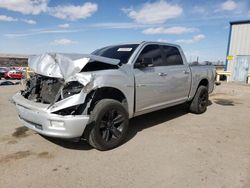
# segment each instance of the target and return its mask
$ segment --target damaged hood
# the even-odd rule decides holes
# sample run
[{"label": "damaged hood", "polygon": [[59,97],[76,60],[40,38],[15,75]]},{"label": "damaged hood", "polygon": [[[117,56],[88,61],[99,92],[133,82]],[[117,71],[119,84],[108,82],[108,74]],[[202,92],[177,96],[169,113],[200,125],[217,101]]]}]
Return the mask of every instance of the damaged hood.
[{"label": "damaged hood", "polygon": [[30,56],[29,61],[28,59],[28,64],[31,70],[38,74],[50,77],[59,78],[64,78],[62,79],[67,80],[71,77],[78,73],[84,68],[87,63],[90,63],[94,61],[99,61],[97,62],[104,63],[114,65],[118,65],[120,62],[120,60],[116,59],[107,58],[105,57],[88,54],[69,54],[49,53],[45,53],[45,54],[34,56]]}]

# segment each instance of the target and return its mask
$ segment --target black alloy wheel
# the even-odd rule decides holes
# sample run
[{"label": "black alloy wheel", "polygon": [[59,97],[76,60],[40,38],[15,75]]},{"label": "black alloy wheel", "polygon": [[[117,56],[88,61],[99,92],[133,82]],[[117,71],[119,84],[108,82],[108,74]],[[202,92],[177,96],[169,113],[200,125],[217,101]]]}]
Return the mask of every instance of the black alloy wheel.
[{"label": "black alloy wheel", "polygon": [[129,116],[127,110],[121,102],[111,99],[103,99],[98,101],[90,115],[90,119],[89,126],[91,127],[87,137],[89,144],[95,148],[99,150],[107,150],[112,149],[120,145],[125,140],[128,129],[129,121]]},{"label": "black alloy wheel", "polygon": [[208,94],[208,88],[206,86],[200,85],[202,86],[199,86],[194,97],[190,103],[189,104],[189,109],[192,113],[199,114],[204,113],[207,109],[209,95]]},{"label": "black alloy wheel", "polygon": [[198,100],[199,108],[202,109],[206,108],[208,100],[208,95],[206,90],[202,90],[202,92],[201,92],[199,97]]},{"label": "black alloy wheel", "polygon": [[122,134],[121,134],[124,128],[124,122],[125,118],[123,116],[121,112],[120,112],[116,109],[111,109],[107,111],[102,118],[101,122],[100,123],[100,133],[103,139],[107,142],[111,142],[120,138]]}]

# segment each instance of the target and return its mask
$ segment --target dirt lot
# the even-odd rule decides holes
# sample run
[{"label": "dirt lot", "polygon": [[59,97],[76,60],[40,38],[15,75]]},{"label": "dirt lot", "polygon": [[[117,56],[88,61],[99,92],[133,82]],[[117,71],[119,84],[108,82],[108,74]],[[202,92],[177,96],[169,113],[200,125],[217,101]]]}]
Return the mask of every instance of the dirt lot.
[{"label": "dirt lot", "polygon": [[104,153],[93,149],[84,142],[76,143],[54,139],[45,138],[23,127],[18,120],[14,105],[10,103],[9,99],[21,86],[0,87],[0,187],[172,187],[207,187],[211,188],[250,187],[250,86],[231,84],[219,85],[210,97],[211,103],[206,113],[201,115],[188,114],[181,106],[148,114],[131,120],[131,127],[127,142],[118,148]]}]

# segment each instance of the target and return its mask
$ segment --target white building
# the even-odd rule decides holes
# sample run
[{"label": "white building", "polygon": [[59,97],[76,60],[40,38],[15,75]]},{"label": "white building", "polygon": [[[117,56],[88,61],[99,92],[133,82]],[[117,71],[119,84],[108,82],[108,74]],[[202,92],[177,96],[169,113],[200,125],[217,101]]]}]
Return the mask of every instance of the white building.
[{"label": "white building", "polygon": [[241,21],[231,22],[230,24],[230,28],[228,44],[227,57],[226,70],[231,72],[231,75],[229,79],[231,81],[245,81],[247,80],[247,76],[250,71],[250,20],[246,21]]}]

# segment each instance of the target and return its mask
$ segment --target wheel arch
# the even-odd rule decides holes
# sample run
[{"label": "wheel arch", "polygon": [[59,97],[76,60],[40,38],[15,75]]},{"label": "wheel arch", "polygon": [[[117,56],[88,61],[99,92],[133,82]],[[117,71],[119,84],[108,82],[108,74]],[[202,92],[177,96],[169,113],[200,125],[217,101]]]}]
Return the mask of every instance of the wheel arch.
[{"label": "wheel arch", "polygon": [[[106,99],[113,99],[118,101],[122,103],[127,110],[128,112],[128,104],[127,99],[124,93],[120,90],[114,87],[108,87],[104,86],[91,91],[86,97],[86,100],[84,101],[89,101],[89,107],[87,110],[87,114],[90,114],[99,100]],[[83,138],[87,139],[93,126],[93,122],[90,122],[86,127],[82,135]]]},{"label": "wheel arch", "polygon": [[92,91],[88,94],[87,98],[91,97],[93,99],[91,99],[88,111],[89,114],[91,112],[98,101],[104,99],[113,99],[122,103],[127,110],[128,112],[128,104],[127,99],[124,93],[120,90],[114,87],[101,87]]},{"label": "wheel arch", "polygon": [[203,78],[203,80],[202,78],[198,85],[197,90],[198,88],[198,87],[202,85],[203,86],[207,86],[205,87],[209,88],[209,82],[207,78]]},{"label": "wheel arch", "polygon": [[191,90],[189,96],[188,101],[191,101],[194,97],[197,91],[200,86],[204,86],[208,88],[206,89],[209,89],[209,83],[208,78],[204,77],[201,78],[193,81],[195,82],[192,83]]}]

